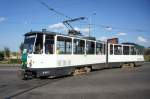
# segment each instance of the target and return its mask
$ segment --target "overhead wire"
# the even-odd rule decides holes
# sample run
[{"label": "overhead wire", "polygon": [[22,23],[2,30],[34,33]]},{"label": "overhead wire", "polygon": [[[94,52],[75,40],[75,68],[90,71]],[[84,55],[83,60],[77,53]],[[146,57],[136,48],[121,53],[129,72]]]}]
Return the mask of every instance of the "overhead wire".
[{"label": "overhead wire", "polygon": [[72,19],[70,16],[66,15],[65,14],[58,11],[48,5],[44,2],[40,0],[35,0],[37,1],[47,8],[49,10],[56,13],[56,14],[60,15],[69,19]]},{"label": "overhead wire", "polygon": [[[107,29],[111,28],[110,32],[111,31],[117,31],[115,30],[119,31],[123,30],[128,31],[143,32],[150,32],[150,31],[142,29],[137,28],[133,28],[121,27],[116,27],[111,25],[97,24],[90,24],[91,26],[95,26],[91,28],[102,28]],[[81,24],[80,22],[80,25],[86,26],[88,25],[83,23]]]},{"label": "overhead wire", "polygon": [[[80,21],[80,25],[84,25],[89,26],[87,25],[95,26],[91,28],[97,28],[95,27],[100,28],[112,28],[112,30],[110,31],[119,30],[131,31],[142,32],[150,32],[150,31],[145,30],[141,29],[133,28],[119,27],[114,27],[109,25],[95,24],[89,24],[88,21],[87,23],[88,19],[87,17],[87,21],[81,22]],[[68,19],[74,19],[70,17],[71,16],[65,15],[65,14],[58,11],[51,7],[41,0],[35,0],[40,3],[44,6],[49,10],[55,13],[64,17]],[[13,22],[7,21],[2,23],[13,24],[21,24],[24,22]],[[42,23],[33,23],[32,21],[32,24],[40,24]],[[28,21],[27,23],[23,23],[25,24],[29,24]],[[45,23],[44,23],[41,24],[45,24]],[[47,24],[49,23],[46,23],[46,25]]]}]

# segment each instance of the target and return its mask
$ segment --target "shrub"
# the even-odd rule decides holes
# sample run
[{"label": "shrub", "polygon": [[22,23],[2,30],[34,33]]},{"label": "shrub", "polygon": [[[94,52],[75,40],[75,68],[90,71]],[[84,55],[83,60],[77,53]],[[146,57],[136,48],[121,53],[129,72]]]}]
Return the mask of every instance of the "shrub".
[{"label": "shrub", "polygon": [[10,63],[13,64],[20,64],[21,62],[21,60],[19,59],[10,59]]},{"label": "shrub", "polygon": [[144,56],[145,60],[146,61],[150,62],[150,55],[146,55]]},{"label": "shrub", "polygon": [[4,52],[2,51],[0,51],[0,61],[4,60]]}]

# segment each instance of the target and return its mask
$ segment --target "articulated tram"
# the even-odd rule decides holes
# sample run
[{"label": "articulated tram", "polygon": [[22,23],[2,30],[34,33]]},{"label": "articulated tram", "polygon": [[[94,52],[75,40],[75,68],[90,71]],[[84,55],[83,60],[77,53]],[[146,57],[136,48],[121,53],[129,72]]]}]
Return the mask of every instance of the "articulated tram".
[{"label": "articulated tram", "polygon": [[56,77],[60,76],[73,74],[77,69],[84,68],[88,69],[89,71],[95,69],[109,68],[114,67],[120,67],[124,64],[131,64],[135,66],[142,65],[143,61],[144,61],[143,54],[143,49],[139,47],[134,44],[122,43],[124,44],[114,44],[97,40],[95,38],[82,36],[66,35],[58,33],[45,31],[32,31],[25,34],[24,45],[22,56],[22,72],[24,76],[24,78],[33,77]]}]

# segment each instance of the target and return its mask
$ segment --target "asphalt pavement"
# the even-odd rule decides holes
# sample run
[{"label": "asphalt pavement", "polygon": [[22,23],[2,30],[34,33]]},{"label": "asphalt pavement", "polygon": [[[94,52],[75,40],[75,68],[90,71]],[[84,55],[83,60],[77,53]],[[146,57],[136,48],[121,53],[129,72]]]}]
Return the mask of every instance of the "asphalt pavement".
[{"label": "asphalt pavement", "polygon": [[39,79],[35,79],[24,81],[20,79],[15,75],[17,75],[17,71],[13,70],[13,71],[4,70],[0,69],[0,99],[3,98],[11,98],[12,95],[12,99],[150,99],[150,63],[145,63],[144,65],[140,67],[128,68],[122,68],[108,69],[91,72],[87,74],[83,75],[72,76],[55,79],[45,79],[43,80]]}]

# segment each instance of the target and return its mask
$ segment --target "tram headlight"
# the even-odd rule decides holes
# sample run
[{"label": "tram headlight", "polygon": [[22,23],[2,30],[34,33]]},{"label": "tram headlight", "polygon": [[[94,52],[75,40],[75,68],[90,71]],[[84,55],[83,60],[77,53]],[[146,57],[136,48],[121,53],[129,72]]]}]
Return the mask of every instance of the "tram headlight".
[{"label": "tram headlight", "polygon": [[28,63],[27,63],[30,68],[33,66],[34,62],[33,60],[29,60]]},{"label": "tram headlight", "polygon": [[29,61],[29,66],[32,67],[32,60]]}]

